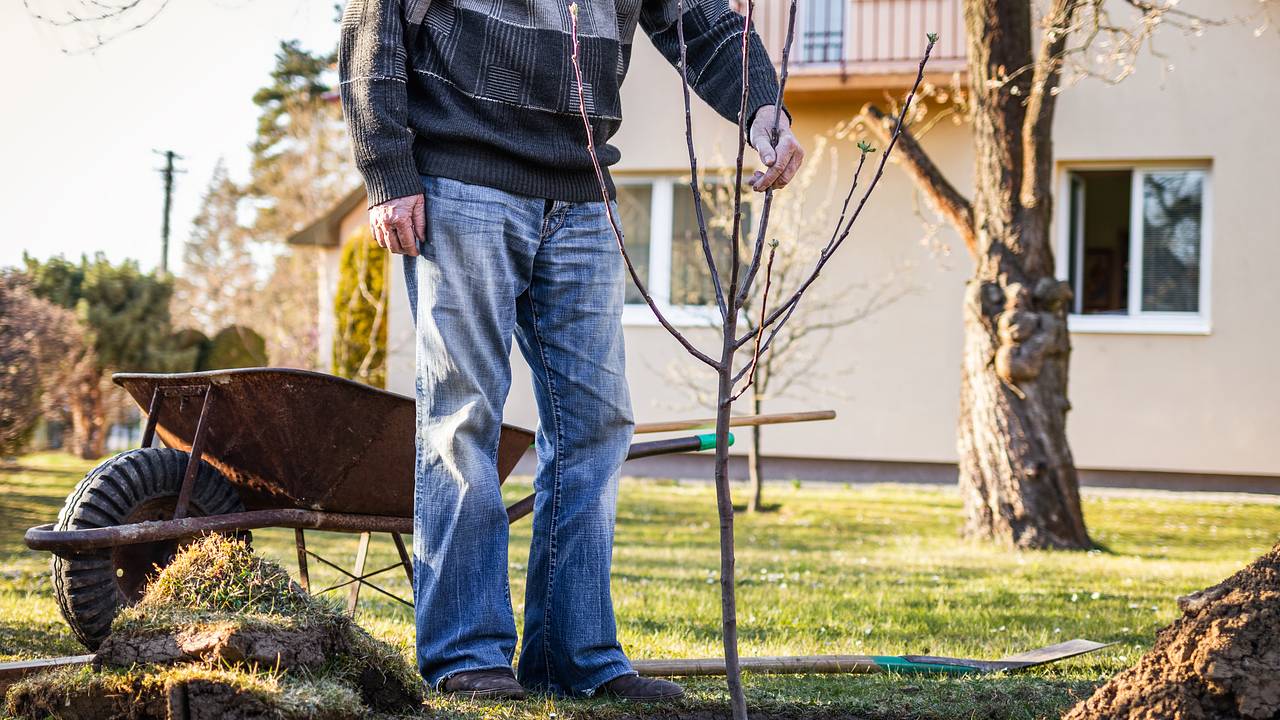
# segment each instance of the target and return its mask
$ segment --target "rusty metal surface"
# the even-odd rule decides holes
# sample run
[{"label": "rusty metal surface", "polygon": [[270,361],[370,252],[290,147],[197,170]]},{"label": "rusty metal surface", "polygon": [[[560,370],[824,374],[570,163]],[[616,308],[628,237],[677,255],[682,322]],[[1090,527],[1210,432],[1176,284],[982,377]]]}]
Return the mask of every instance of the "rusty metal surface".
[{"label": "rusty metal surface", "polygon": [[406,534],[412,531],[412,517],[380,516],[320,512],[294,508],[258,510],[209,516],[144,522],[77,530],[55,530],[52,523],[29,528],[24,537],[25,545],[34,550],[78,552],[128,545],[186,538],[208,533],[276,527],[327,530],[342,532],[392,532]]},{"label": "rusty metal surface", "polygon": [[[316,511],[410,518],[412,513],[416,419],[413,399],[326,374],[282,368],[249,368],[197,373],[167,374],[117,373],[112,379],[128,391],[142,410],[150,408],[155,389],[171,389],[174,394],[160,399],[156,431],[165,445],[190,451],[202,403],[189,389],[211,386],[213,403],[207,419],[204,458],[224,473],[238,490],[247,510],[302,508]],[[533,432],[504,424],[498,453],[499,475],[504,480],[533,441]]]}]

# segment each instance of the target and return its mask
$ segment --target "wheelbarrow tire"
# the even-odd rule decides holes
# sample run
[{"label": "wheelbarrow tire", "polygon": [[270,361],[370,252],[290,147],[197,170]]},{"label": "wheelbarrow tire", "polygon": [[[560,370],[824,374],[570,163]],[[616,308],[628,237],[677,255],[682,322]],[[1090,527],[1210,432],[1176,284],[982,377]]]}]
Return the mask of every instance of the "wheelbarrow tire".
[{"label": "wheelbarrow tire", "polygon": [[[60,511],[55,529],[72,530],[108,527],[140,521],[171,518],[190,457],[187,452],[168,448],[141,448],[116,455],[97,466],[75,488]],[[109,633],[111,624],[121,608],[138,600],[146,581],[154,574],[154,567],[167,565],[180,542],[122,546],[117,548],[53,556],[52,575],[58,606],[76,637],[90,650],[96,650]],[[197,517],[244,511],[239,495],[221,472],[202,460],[191,493],[188,516]],[[236,535],[249,540],[247,531]]]}]

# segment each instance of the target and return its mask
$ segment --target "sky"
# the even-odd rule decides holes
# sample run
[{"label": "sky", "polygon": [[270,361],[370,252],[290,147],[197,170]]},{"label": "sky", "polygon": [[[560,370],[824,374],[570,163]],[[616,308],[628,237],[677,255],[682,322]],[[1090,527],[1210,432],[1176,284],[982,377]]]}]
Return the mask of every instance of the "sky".
[{"label": "sky", "polygon": [[[0,2],[0,67],[6,68],[6,87],[0,101],[0,267],[19,264],[24,252],[42,258],[102,251],[114,262],[133,257],[147,270],[159,265],[163,200],[162,157],[152,151],[171,149],[184,157],[177,165],[186,171],[176,176],[170,252],[170,269],[179,269],[182,247],[216,162],[222,157],[234,179],[246,180],[258,109],[252,102],[253,93],[268,81],[280,41],[297,38],[307,49],[328,50],[336,44],[336,15],[333,0],[173,0],[147,25],[118,37],[91,53],[65,53],[91,44],[93,35],[80,28],[58,28],[37,20],[16,0]],[[54,10],[75,5],[74,0],[28,0],[32,7]],[[158,0],[142,0],[144,7],[158,7]]]}]

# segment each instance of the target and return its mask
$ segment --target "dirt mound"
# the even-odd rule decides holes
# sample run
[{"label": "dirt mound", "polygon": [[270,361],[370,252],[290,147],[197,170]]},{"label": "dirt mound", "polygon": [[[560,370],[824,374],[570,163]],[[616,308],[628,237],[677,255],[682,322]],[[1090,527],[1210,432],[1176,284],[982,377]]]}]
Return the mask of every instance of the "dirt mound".
[{"label": "dirt mound", "polygon": [[302,591],[277,564],[257,558],[245,544],[216,534],[191,544],[153,580],[139,603],[119,613],[91,668],[53,672],[23,680],[11,688],[6,697],[8,714],[21,717],[94,718],[356,718],[379,712],[406,711],[422,702],[421,685],[416,672],[398,651],[371,636],[333,608]]},{"label": "dirt mound", "polygon": [[1183,616],[1159,632],[1155,646],[1133,667],[1121,672],[1066,715],[1063,720],[1215,720],[1219,718],[1243,718],[1249,720],[1273,720],[1280,717],[1280,544],[1245,568],[1215,586],[1179,599]]}]

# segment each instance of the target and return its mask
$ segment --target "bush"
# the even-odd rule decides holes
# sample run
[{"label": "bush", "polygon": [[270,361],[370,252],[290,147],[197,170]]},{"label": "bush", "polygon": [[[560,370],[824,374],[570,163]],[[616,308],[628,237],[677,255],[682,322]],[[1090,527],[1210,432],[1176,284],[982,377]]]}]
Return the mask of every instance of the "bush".
[{"label": "bush", "polygon": [[198,369],[205,370],[266,366],[268,362],[265,339],[251,328],[233,324],[221,330],[210,341],[208,351],[202,358]]},{"label": "bush", "polygon": [[332,373],[378,387],[385,387],[387,330],[386,320],[389,253],[375,243],[368,228],[364,227],[352,235],[343,246],[340,263],[338,288],[334,302],[335,328],[332,356]]}]

